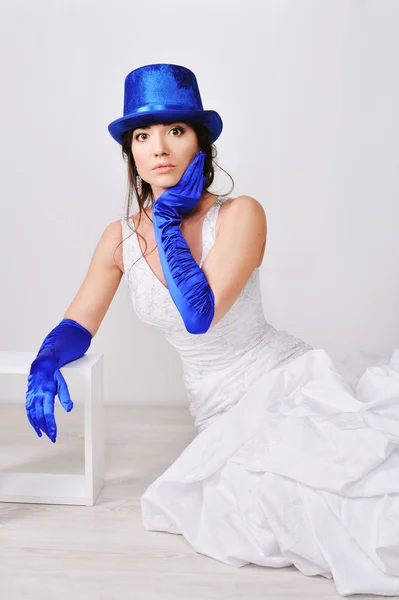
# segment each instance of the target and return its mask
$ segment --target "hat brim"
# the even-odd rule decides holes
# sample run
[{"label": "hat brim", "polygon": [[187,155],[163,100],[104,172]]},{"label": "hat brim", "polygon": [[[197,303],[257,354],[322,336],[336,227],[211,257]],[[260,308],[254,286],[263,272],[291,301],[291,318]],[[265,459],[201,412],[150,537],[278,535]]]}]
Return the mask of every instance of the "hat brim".
[{"label": "hat brim", "polygon": [[144,113],[124,116],[112,122],[108,126],[108,130],[114,140],[121,144],[122,142],[122,136],[124,132],[141,126],[155,124],[161,122],[170,122],[185,121],[199,123],[203,124],[209,131],[212,144],[220,135],[223,128],[223,123],[221,117],[216,111],[208,110],[195,111],[191,110],[184,111],[178,110],[160,110],[149,113]]}]

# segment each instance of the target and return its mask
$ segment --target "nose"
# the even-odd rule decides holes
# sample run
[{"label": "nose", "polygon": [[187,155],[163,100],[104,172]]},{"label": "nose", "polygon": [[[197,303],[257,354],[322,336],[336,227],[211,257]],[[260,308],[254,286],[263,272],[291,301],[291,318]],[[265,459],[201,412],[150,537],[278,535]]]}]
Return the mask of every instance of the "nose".
[{"label": "nose", "polygon": [[153,146],[153,150],[156,157],[160,156],[164,154],[168,155],[169,151],[167,141],[164,134],[161,132],[157,132],[159,133],[154,133],[153,138],[154,141]]}]

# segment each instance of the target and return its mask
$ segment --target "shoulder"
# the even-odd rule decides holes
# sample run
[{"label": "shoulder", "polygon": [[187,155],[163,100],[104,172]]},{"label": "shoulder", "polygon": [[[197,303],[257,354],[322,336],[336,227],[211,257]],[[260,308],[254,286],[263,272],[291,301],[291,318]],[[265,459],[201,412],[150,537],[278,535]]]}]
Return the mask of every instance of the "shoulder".
[{"label": "shoulder", "polygon": [[244,210],[246,212],[262,213],[265,214],[262,204],[256,199],[248,195],[242,195],[234,198],[227,198],[221,206],[221,210],[230,211],[240,211]]},{"label": "shoulder", "polygon": [[106,226],[103,232],[102,237],[105,243],[114,243],[114,242],[118,243],[122,241],[122,218],[112,222]]},{"label": "shoulder", "polygon": [[117,266],[119,270],[123,273],[123,266],[122,243],[123,239],[122,230],[122,218],[112,222],[105,227],[98,243],[98,249],[100,247],[110,265]]},{"label": "shoulder", "polygon": [[217,230],[219,231],[222,226],[234,226],[234,223],[242,219],[248,219],[250,223],[255,222],[261,229],[263,228],[266,233],[267,225],[267,219],[265,211],[261,203],[253,197],[246,195],[242,195],[234,198],[229,198],[224,201],[220,208],[220,216]]}]

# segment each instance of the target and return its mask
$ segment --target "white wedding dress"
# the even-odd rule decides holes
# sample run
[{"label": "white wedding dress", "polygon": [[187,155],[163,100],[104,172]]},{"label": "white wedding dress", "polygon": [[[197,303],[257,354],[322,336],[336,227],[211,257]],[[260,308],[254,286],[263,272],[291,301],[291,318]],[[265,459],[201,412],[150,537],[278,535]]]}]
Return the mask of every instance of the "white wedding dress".
[{"label": "white wedding dress", "polygon": [[[399,596],[399,349],[394,352],[389,363],[368,367],[354,386],[341,374],[326,351],[313,348],[301,340],[268,324],[263,313],[258,269],[254,270],[246,286],[228,313],[208,333],[196,335],[188,333],[168,290],[154,274],[143,256],[135,233],[122,218],[124,271],[135,312],[142,321],[159,329],[181,356],[190,409],[198,434],[177,459],[143,494],[141,500],[143,522],[146,529],[183,535],[196,551],[233,566],[240,567],[250,563],[272,567],[296,566],[307,577],[318,574],[333,580],[341,596],[359,593]],[[215,240],[215,225],[223,197],[206,214],[203,224],[203,251],[200,267]]]}]

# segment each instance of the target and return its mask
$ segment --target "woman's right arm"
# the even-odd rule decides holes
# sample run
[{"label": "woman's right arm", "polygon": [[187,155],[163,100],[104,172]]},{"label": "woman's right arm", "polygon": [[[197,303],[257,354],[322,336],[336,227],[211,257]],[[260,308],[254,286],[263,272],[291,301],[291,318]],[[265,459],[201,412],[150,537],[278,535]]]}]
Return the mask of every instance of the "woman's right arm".
[{"label": "woman's right arm", "polygon": [[72,319],[87,329],[94,338],[117,290],[123,273],[122,250],[122,233],[120,220],[113,222],[106,227],[95,249],[85,278],[75,297],[64,315],[63,319]]},{"label": "woman's right arm", "polygon": [[[106,227],[96,247],[86,276],[79,290],[60,323],[46,336],[32,365],[29,373],[25,407],[28,420],[40,438],[43,431],[54,444],[58,433],[54,415],[54,406],[55,396],[58,395],[61,404],[68,413],[73,407],[67,384],[60,370],[62,366],[84,355],[90,346],[92,338],[96,333],[116,291],[121,279],[123,266],[121,245],[122,233],[120,221],[115,221]],[[119,252],[116,262],[113,255]]]}]

